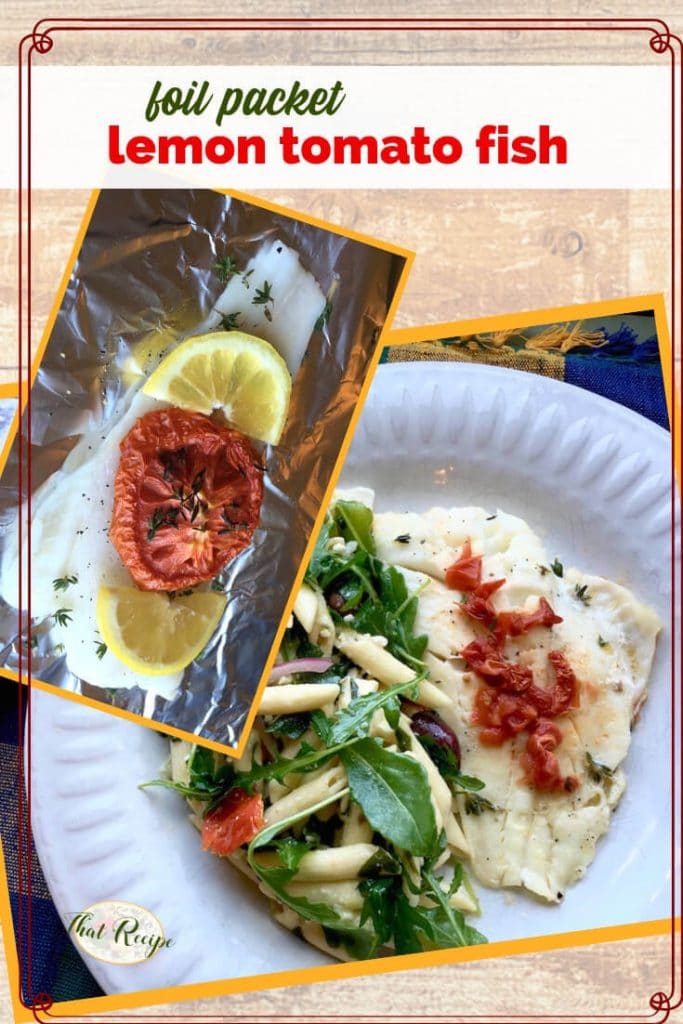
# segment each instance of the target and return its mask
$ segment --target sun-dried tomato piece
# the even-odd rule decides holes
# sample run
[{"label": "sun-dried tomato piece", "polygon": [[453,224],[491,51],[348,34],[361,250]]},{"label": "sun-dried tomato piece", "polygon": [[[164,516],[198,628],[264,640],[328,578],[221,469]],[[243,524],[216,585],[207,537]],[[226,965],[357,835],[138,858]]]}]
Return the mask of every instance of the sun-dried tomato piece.
[{"label": "sun-dried tomato piece", "polygon": [[481,581],[482,555],[472,556],[471,540],[467,539],[458,558],[446,571],[446,583],[449,588],[469,592],[474,591]]},{"label": "sun-dried tomato piece", "polygon": [[540,597],[537,609],[529,612],[515,610],[511,611],[502,611],[497,614],[496,630],[501,640],[507,636],[515,637],[526,633],[535,626],[550,627],[563,621],[563,619],[555,613],[545,597]]},{"label": "sun-dried tomato piece", "polygon": [[561,776],[559,762],[554,752],[562,739],[562,732],[555,723],[546,719],[539,719],[527,741],[525,750],[520,759],[527,781],[537,789],[544,791],[558,791],[573,792],[578,788],[579,782],[575,776]]}]

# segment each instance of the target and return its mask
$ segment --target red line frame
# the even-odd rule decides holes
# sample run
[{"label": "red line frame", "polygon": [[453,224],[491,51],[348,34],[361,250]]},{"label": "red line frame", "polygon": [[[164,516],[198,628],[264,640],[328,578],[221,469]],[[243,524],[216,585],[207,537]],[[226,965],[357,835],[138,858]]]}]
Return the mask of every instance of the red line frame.
[{"label": "red line frame", "polygon": [[[18,95],[19,133],[18,174],[18,378],[20,401],[26,388],[26,417],[30,436],[31,405],[30,388],[32,295],[31,288],[32,246],[31,223],[31,74],[33,53],[44,54],[53,49],[53,34],[74,31],[206,30],[239,32],[268,29],[289,32],[324,30],[334,27],[392,32],[409,30],[467,32],[516,28],[522,31],[618,31],[650,33],[649,46],[658,55],[669,51],[671,68],[671,279],[672,387],[676,391],[675,352],[680,350],[680,313],[678,288],[683,257],[683,221],[676,207],[676,189],[683,191],[683,172],[678,155],[682,132],[679,98],[683,41],[659,18],[330,18],[41,18],[18,44]],[[24,963],[27,993],[32,991],[30,947],[31,923],[30,815],[31,811],[31,647],[19,651],[19,676],[27,675],[28,688],[19,685],[18,814],[18,880],[17,939],[20,982]],[[672,872],[672,932],[670,993],[656,992],[649,998],[650,1013],[626,1016],[536,1015],[457,1015],[459,1020],[644,1020],[664,1022],[683,1001],[683,963],[678,963],[675,922],[682,880]],[[683,583],[676,573],[677,537],[675,531],[676,502],[674,448],[672,444],[671,537],[672,637],[676,637],[675,603],[676,586]],[[27,451],[22,432],[18,431],[18,495],[26,488],[30,518],[31,472],[30,446]],[[19,992],[19,997],[37,1021],[55,1020],[62,1015],[49,1012],[54,1004],[49,994],[37,992],[27,1004]],[[671,768],[672,815],[672,867],[675,863],[676,812],[680,818],[683,808],[675,762],[675,742]],[[681,724],[680,700],[675,687],[677,653],[683,658],[683,644],[678,652],[674,641],[672,652],[672,723]],[[27,611],[30,620],[31,530],[26,537],[28,573],[19,564],[19,593],[27,586]],[[680,406],[675,400],[672,404],[672,439],[680,435]],[[193,1019],[206,1021],[229,1020],[225,1015],[194,1015]],[[140,1022],[144,1018],[99,1015],[99,1019]],[[182,1021],[189,1018],[178,1015],[154,1016],[154,1020]],[[298,1015],[290,1020],[320,1020],[320,1016]],[[258,1020],[282,1020],[282,1016],[258,1015]],[[354,1020],[373,1020],[373,1016],[353,1015]],[[23,524],[19,517],[19,542],[21,548]],[[26,742],[22,733],[24,710],[26,718]],[[26,796],[21,785],[26,778]],[[26,896],[25,915],[22,898]]]}]

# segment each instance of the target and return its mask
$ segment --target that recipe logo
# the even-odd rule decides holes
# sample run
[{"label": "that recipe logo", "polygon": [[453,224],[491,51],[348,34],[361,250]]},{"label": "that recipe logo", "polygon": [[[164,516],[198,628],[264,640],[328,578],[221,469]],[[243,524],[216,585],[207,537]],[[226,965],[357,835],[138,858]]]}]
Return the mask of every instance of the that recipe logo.
[{"label": "that recipe logo", "polygon": [[97,902],[68,918],[68,932],[82,951],[99,960],[113,964],[130,965],[144,962],[162,950],[174,946],[174,940],[165,936],[161,923],[152,912],[134,903],[114,900]]}]

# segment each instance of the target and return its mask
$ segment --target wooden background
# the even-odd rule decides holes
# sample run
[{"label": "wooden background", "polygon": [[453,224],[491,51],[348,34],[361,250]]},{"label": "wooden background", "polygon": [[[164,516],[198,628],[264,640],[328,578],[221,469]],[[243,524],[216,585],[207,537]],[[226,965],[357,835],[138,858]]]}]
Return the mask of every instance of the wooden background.
[{"label": "wooden background", "polygon": [[[443,191],[387,192],[270,192],[266,197],[416,250],[418,255],[395,325],[405,326],[669,290],[669,199],[665,193],[610,191]],[[377,1020],[409,1014],[458,1020],[463,1013],[491,1015],[563,1014],[570,1019],[601,1014],[647,1014],[650,994],[667,987],[668,943],[663,937],[509,958],[499,960],[269,991],[125,1013],[143,1020],[166,1012],[215,1013],[225,1018],[253,1019],[257,1015],[328,1015],[342,1019],[375,1012]],[[188,32],[170,33],[92,33],[60,35],[44,63],[100,63],[223,65],[234,63],[571,63],[650,64],[658,61],[642,33],[523,33],[516,30],[454,35],[400,32],[391,35],[314,33],[285,36],[264,32],[227,37],[218,31]],[[0,62],[14,64],[19,37],[44,15],[119,16],[347,16],[371,13],[356,0],[337,0],[334,7],[311,0],[263,0],[259,5],[225,5],[206,0],[186,0],[181,10],[160,0],[91,0],[74,5],[54,1],[48,8],[35,0],[4,0],[0,28]],[[34,198],[34,281],[32,341],[37,344],[89,195],[85,192],[37,193]],[[588,12],[580,0],[527,4],[492,1],[467,4],[445,0],[425,0],[418,9],[408,0],[375,0],[373,16],[483,17],[546,16],[641,17],[643,7],[634,0],[594,4]],[[0,192],[0,382],[11,382],[16,376],[16,196]],[[683,8],[669,0],[655,12],[681,33]],[[0,961],[0,1021],[12,1020],[4,963]],[[595,139],[597,161],[605,140]]]}]

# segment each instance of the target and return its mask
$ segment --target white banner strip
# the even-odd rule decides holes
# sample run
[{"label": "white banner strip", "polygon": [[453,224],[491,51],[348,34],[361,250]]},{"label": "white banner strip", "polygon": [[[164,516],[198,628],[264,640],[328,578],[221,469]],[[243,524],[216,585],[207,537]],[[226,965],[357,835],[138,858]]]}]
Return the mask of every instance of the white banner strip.
[{"label": "white banner strip", "polygon": [[[511,67],[250,66],[211,68],[82,66],[34,68],[32,104],[33,187],[42,188],[140,187],[187,184],[247,190],[307,188],[486,189],[668,188],[670,176],[670,71],[665,67],[547,66]],[[16,70],[0,68],[2,123],[16,126]],[[0,188],[16,185],[16,148],[10,136],[0,160]]]}]

